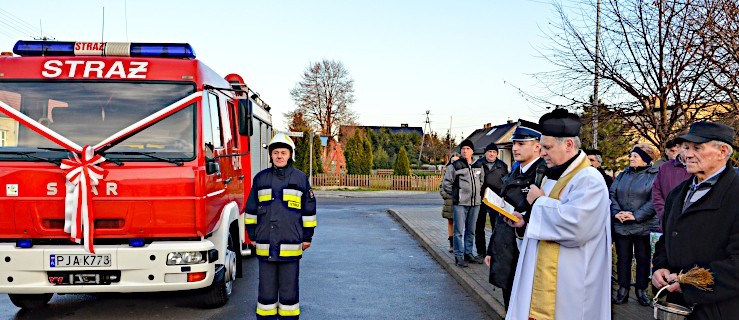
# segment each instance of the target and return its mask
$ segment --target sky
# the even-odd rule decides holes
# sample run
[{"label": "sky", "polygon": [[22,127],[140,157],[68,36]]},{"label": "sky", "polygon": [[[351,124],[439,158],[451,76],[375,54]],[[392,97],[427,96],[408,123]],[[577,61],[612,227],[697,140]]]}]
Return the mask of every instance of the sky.
[{"label": "sky", "polygon": [[509,120],[525,119],[535,122],[545,111],[542,105],[531,102],[518,89],[534,94],[538,85],[532,74],[552,68],[538,51],[547,40],[542,29],[556,16],[550,0],[491,0],[469,1],[406,0],[344,1],[336,0],[208,1],[151,1],[137,0],[55,1],[26,0],[3,2],[0,8],[0,51],[11,51],[15,41],[45,35],[61,41],[186,42],[192,45],[198,58],[220,74],[238,73],[272,108],[275,129],[286,130],[285,114],[296,107],[289,93],[311,62],[330,59],[342,62],[354,80],[355,102],[352,107],[361,125],[399,126],[403,122],[411,126],[425,127],[426,111],[429,111],[430,129],[442,135],[450,129],[458,142],[486,123],[502,124]]}]

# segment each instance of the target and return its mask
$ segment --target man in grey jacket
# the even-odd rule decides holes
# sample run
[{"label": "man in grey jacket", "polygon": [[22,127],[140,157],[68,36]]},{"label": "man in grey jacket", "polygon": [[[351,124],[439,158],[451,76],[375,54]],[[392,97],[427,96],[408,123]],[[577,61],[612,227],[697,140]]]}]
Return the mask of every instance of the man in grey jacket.
[{"label": "man in grey jacket", "polygon": [[483,183],[483,169],[479,163],[472,163],[472,157],[475,145],[469,140],[465,140],[460,144],[461,158],[447,167],[442,184],[444,191],[452,195],[453,201],[454,248],[455,264],[460,267],[468,267],[467,262],[482,263],[482,257],[473,255],[473,249],[475,234],[475,226],[481,203],[480,191]]}]

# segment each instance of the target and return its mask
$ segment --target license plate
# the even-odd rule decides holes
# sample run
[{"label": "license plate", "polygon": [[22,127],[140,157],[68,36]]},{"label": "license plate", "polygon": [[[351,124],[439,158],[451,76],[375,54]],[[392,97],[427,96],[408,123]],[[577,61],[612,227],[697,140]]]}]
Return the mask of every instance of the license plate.
[{"label": "license plate", "polygon": [[111,261],[110,254],[50,254],[50,267],[54,268],[71,267],[111,267]]}]

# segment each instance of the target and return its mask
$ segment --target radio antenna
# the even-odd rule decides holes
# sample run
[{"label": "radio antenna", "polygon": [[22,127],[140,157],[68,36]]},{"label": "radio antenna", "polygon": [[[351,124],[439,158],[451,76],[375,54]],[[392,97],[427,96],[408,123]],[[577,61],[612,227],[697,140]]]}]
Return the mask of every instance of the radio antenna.
[{"label": "radio antenna", "polygon": [[103,6],[102,11],[102,27],[101,38],[101,42],[104,42],[104,36],[105,14],[105,10]]},{"label": "radio antenna", "polygon": [[125,23],[126,39],[127,43],[129,40],[128,34],[127,13],[127,0],[124,0],[124,15]]}]

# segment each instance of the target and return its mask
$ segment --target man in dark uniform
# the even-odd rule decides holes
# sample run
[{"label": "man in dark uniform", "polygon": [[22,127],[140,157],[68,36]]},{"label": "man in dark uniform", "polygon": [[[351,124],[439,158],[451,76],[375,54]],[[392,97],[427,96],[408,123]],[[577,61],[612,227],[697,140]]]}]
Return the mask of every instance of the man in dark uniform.
[{"label": "man in dark uniform", "polygon": [[[739,197],[739,176],[729,160],[734,150],[735,131],[730,127],[719,123],[707,122],[698,122],[691,125],[688,133],[677,138],[677,143],[682,143],[681,157],[685,160],[687,172],[693,175],[670,192],[665,201],[663,223],[663,234],[655,246],[652,283],[659,289],[665,287],[671,292],[667,297],[667,301],[687,306],[693,306],[693,312],[688,319],[739,319],[739,212],[736,208],[736,202]],[[706,292],[694,286],[674,281],[680,272],[684,273],[695,266],[706,268],[713,274],[714,282]]]},{"label": "man in dark uniform", "polygon": [[[490,143],[485,149],[484,155],[476,161],[483,169],[483,184],[481,190],[481,196],[484,197],[485,189],[490,189],[497,194],[500,195],[503,182],[503,177],[508,174],[508,166],[502,160],[498,159],[498,146],[494,143]],[[497,216],[493,210],[483,203],[481,205],[476,224],[475,239],[475,244],[479,260],[482,260],[486,253],[486,240],[485,227],[488,215],[490,215],[490,220],[493,224]]]},{"label": "man in dark uniform", "polygon": [[[525,199],[531,184],[540,184],[546,169],[546,162],[539,157],[541,147],[539,141],[541,133],[534,128],[525,127],[519,125],[512,136],[513,144],[513,158],[520,164],[503,178],[503,184],[501,188],[501,196],[519,212],[528,212],[530,206]],[[515,230],[505,222],[502,216],[496,214],[495,224],[492,236],[487,248],[487,255],[484,262],[490,267],[489,282],[503,290],[504,302],[507,310],[509,304],[512,286],[519,254],[516,238],[520,238],[524,236],[525,227]]]},{"label": "man in dark uniform", "polygon": [[278,133],[271,140],[268,146],[272,167],[259,172],[255,177],[246,205],[245,222],[248,234],[256,248],[256,254],[259,260],[259,275],[258,298],[256,311],[257,319],[297,319],[300,313],[299,302],[299,262],[303,252],[310,246],[316,223],[316,203],[308,178],[303,172],[292,167],[294,152],[294,143],[285,133]]}]

